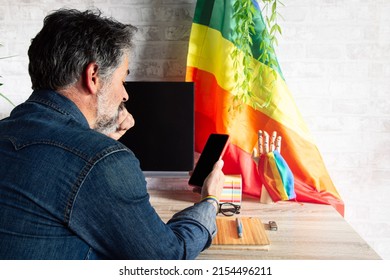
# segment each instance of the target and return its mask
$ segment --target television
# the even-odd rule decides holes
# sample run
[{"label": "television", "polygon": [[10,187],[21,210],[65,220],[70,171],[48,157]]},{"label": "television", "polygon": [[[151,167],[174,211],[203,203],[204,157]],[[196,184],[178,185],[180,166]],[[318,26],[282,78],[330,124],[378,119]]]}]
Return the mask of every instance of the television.
[{"label": "television", "polygon": [[133,116],[135,120],[135,126],[129,130],[118,140],[132,150],[140,162],[140,166],[146,177],[180,177],[189,176],[189,171],[193,169],[194,165],[194,82],[130,81],[125,83],[125,87],[129,95],[129,99],[126,103],[126,108]]}]

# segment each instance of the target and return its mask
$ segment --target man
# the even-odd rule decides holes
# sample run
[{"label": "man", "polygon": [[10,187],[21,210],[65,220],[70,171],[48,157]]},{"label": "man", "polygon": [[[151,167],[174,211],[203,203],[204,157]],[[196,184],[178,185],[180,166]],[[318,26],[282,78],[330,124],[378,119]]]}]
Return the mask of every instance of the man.
[{"label": "man", "polygon": [[218,161],[202,187],[200,202],[178,213],[166,224],[161,220],[149,202],[145,179],[133,153],[116,140],[134,125],[134,121],[122,104],[129,98],[123,85],[128,72],[132,38],[135,28],[103,17],[98,13],[90,11],[58,10],[46,17],[43,28],[32,41],[29,51],[29,71],[32,82],[33,93],[26,102],[18,106],[11,112],[10,117],[0,121],[0,259],[192,259],[209,246],[216,230],[215,219],[224,178],[222,171],[223,161]]}]

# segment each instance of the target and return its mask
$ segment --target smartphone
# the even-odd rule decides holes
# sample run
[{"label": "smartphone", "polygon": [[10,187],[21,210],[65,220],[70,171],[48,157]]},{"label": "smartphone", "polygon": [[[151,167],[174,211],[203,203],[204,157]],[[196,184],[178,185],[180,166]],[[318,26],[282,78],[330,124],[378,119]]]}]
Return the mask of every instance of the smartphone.
[{"label": "smartphone", "polygon": [[209,175],[212,170],[214,165],[223,155],[226,149],[229,138],[229,135],[225,134],[210,134],[210,135],[206,143],[197,163],[189,180],[189,185],[202,187],[205,179]]}]

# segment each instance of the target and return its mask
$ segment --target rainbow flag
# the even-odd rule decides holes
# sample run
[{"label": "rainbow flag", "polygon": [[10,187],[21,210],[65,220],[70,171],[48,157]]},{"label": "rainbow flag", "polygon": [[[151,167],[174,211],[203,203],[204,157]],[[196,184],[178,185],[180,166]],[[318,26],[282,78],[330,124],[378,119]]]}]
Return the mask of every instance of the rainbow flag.
[{"label": "rainbow flag", "polygon": [[[294,188],[296,196],[295,200],[302,202],[320,203],[333,205],[342,216],[344,212],[344,204],[327,171],[322,158],[288,88],[278,64],[272,69],[267,66],[263,73],[263,79],[272,76],[271,71],[275,71],[277,75],[272,91],[272,98],[269,105],[265,107],[257,108],[248,103],[244,104],[240,110],[229,111],[233,103],[234,88],[235,84],[233,62],[230,54],[237,49],[232,40],[235,23],[232,19],[234,1],[228,0],[198,0],[196,6],[190,37],[187,61],[186,81],[195,81],[195,150],[201,153],[210,133],[225,133],[230,135],[230,143],[223,158],[225,162],[224,169],[225,174],[242,174],[242,193],[260,197],[262,182],[256,164],[251,156],[253,149],[257,143],[257,130],[276,131],[283,138],[283,147],[281,153],[294,176]],[[266,28],[257,2],[253,1],[257,9],[257,13],[254,18],[256,34],[260,34]],[[253,39],[253,63],[262,63],[256,59],[259,53],[259,45],[263,40],[260,35],[255,35]],[[269,54],[276,58],[273,49]]]}]

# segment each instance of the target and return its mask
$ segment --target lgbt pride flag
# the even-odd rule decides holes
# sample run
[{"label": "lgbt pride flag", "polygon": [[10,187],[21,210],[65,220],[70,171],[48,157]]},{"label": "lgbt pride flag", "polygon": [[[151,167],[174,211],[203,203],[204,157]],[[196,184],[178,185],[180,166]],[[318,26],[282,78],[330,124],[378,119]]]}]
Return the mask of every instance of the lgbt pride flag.
[{"label": "lgbt pride flag", "polygon": [[[230,135],[230,143],[223,158],[225,162],[224,169],[225,174],[240,174],[242,178],[242,191],[247,194],[260,197],[261,193],[261,180],[256,164],[250,155],[257,144],[257,130],[275,131],[282,136],[283,142],[281,153],[294,176],[294,187],[297,201],[327,204],[333,205],[340,214],[344,215],[344,205],[324,165],[323,160],[301,115],[295,104],[278,64],[272,69],[267,66],[263,72],[263,81],[274,75],[270,71],[275,71],[277,76],[272,89],[272,97],[269,105],[265,107],[255,107],[249,103],[244,104],[240,110],[229,110],[233,104],[234,86],[235,84],[233,62],[230,54],[237,48],[233,43],[235,21],[232,18],[234,0],[198,0],[196,5],[190,38],[187,62],[186,81],[195,81],[195,150],[201,153],[210,133],[225,133]],[[263,39],[259,34],[266,28],[257,1],[252,1],[258,9],[254,19],[256,32],[253,38],[253,63],[262,63],[255,58],[259,56],[259,46]],[[260,94],[256,94],[260,104],[265,103],[264,97]],[[269,54],[275,58],[275,53],[272,49]],[[280,200],[269,193],[274,200]],[[253,91],[258,91],[253,84]]]}]

